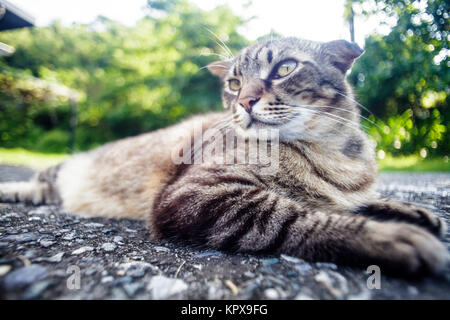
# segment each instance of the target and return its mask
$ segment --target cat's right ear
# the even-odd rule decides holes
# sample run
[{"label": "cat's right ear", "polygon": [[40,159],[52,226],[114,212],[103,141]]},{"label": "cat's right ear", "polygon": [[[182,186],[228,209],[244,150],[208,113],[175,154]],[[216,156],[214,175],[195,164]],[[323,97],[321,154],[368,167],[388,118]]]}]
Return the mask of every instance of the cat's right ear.
[{"label": "cat's right ear", "polygon": [[338,40],[325,43],[325,48],[327,53],[329,57],[329,61],[337,68],[345,74],[350,68],[355,60],[363,54],[364,50],[359,47],[356,43],[349,42],[345,40]]},{"label": "cat's right ear", "polygon": [[218,61],[210,63],[207,67],[209,71],[213,74],[222,78],[227,74],[233,63],[232,60],[226,60],[222,61]]}]

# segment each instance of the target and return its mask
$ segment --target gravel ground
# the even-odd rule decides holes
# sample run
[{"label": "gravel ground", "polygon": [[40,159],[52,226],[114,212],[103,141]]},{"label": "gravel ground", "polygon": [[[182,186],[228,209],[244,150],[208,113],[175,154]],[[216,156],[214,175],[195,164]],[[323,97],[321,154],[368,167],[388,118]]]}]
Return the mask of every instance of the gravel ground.
[{"label": "gravel ground", "polygon": [[[150,242],[143,222],[128,220],[114,220],[98,218],[86,219],[62,213],[57,207],[49,206],[34,207],[21,204],[0,204],[0,299],[450,299],[450,271],[438,277],[415,280],[408,280],[381,275],[381,289],[367,289],[367,280],[369,275],[363,270],[337,266],[330,263],[310,263],[288,256],[269,256],[233,255],[178,246],[166,242],[158,243]],[[382,195],[419,204],[433,210],[450,222],[450,174],[388,173],[380,176],[378,189]],[[0,181],[28,179],[33,171],[22,167],[0,166]],[[444,241],[450,248],[450,238],[448,233]]]}]

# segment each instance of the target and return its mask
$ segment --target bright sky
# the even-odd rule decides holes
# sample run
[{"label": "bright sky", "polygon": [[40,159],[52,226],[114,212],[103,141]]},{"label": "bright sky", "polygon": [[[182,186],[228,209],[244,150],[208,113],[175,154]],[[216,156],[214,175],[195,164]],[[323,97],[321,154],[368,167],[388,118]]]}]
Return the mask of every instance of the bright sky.
[{"label": "bright sky", "polygon": [[[272,29],[285,36],[294,36],[317,41],[328,41],[338,39],[350,39],[348,27],[344,22],[343,15],[345,0],[253,0],[249,7],[244,4],[248,1],[236,0],[190,0],[204,9],[210,9],[218,5],[227,3],[236,14],[245,18],[257,17],[249,23],[247,27],[239,31],[251,40],[255,39],[259,36],[269,33]],[[125,1],[101,0],[65,0],[61,1],[49,0],[8,0],[33,15],[36,19],[37,25],[42,26],[50,24],[53,20],[58,19],[68,25],[73,22],[88,23],[93,21],[97,15],[103,15],[127,25],[132,25],[139,19],[145,15],[146,0],[129,0]],[[380,19],[375,18],[368,21],[360,19],[355,20],[356,42],[363,46],[365,36],[376,29],[385,33],[386,28],[380,30],[379,23]]]}]

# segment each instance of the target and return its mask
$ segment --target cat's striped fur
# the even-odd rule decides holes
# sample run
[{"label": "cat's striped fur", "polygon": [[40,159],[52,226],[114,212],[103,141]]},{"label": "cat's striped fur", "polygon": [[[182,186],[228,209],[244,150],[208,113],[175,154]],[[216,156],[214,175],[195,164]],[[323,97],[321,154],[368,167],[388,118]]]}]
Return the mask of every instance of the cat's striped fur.
[{"label": "cat's striped fur", "polygon": [[[61,165],[38,174],[31,182],[0,184],[0,197],[4,200],[30,201],[34,203],[61,203],[66,211],[87,216],[129,217],[147,220],[153,239],[167,238],[189,244],[216,248],[233,252],[284,253],[312,260],[323,260],[362,266],[377,264],[384,270],[410,274],[441,271],[449,260],[447,251],[437,238],[445,229],[441,220],[425,210],[407,204],[380,200],[373,192],[376,170],[373,147],[359,127],[359,112],[350,87],[345,80],[345,74],[353,62],[362,52],[356,45],[343,41],[323,43],[287,38],[262,42],[246,48],[236,58],[211,64],[209,69],[224,80],[223,103],[228,112],[198,116],[168,128],[122,140],[76,156]],[[248,141],[254,139],[261,144],[260,133],[265,128],[277,129],[279,134],[277,171],[262,174],[262,164],[223,164],[223,155],[233,158],[240,152],[248,152]],[[221,139],[205,140],[194,131],[198,128],[215,130],[223,138],[230,132],[243,138],[244,143],[224,147],[222,151],[204,154],[201,163],[174,163],[173,154],[195,158],[197,142],[204,147],[215,144]],[[274,150],[274,141],[269,141],[269,147]],[[281,67],[286,74],[280,75]]]}]

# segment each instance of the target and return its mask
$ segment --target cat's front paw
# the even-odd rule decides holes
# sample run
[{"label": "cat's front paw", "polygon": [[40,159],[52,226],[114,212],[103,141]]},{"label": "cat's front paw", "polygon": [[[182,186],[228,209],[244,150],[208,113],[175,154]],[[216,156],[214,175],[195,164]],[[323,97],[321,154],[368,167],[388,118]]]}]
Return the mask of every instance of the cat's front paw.
[{"label": "cat's front paw", "polygon": [[372,252],[381,263],[391,271],[407,276],[429,273],[437,274],[444,270],[449,264],[450,260],[450,256],[445,246],[434,236],[423,229],[410,224],[402,223],[386,222],[382,223],[374,222],[368,225],[368,235]]},{"label": "cat's front paw", "polygon": [[437,236],[442,237],[446,234],[447,230],[447,226],[445,221],[441,218],[429,211],[423,208],[412,205],[409,209],[416,213],[416,214],[420,216],[419,221],[423,222],[418,224],[421,225]]},{"label": "cat's front paw", "polygon": [[426,209],[405,202],[387,201],[381,201],[369,204],[360,209],[359,212],[360,213],[375,219],[385,221],[390,220],[415,224],[427,230],[437,236],[441,237],[445,234],[447,229],[446,222],[436,215]]}]

